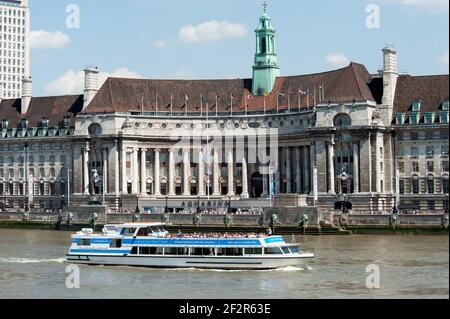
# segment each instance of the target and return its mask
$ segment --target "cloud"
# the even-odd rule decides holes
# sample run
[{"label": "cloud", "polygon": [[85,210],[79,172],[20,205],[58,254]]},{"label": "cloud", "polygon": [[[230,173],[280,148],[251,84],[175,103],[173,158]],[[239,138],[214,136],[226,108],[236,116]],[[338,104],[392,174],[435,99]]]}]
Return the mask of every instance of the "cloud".
[{"label": "cloud", "polygon": [[179,79],[184,80],[195,79],[196,77],[194,71],[191,69],[181,69],[177,71],[166,76],[164,76],[164,78],[169,79]]},{"label": "cloud", "polygon": [[325,60],[326,62],[334,67],[342,67],[347,66],[350,62],[350,60],[342,53],[337,52],[335,53],[331,53],[326,56]]},{"label": "cloud", "polygon": [[169,47],[169,46],[167,42],[163,40],[157,40],[159,41],[155,41],[153,44],[154,47],[160,49],[165,49]]},{"label": "cloud", "polygon": [[438,61],[443,64],[448,66],[449,64],[449,51],[448,51],[442,55],[439,58],[438,56]]},{"label": "cloud", "polygon": [[61,48],[65,46],[70,43],[70,37],[63,33],[58,31],[52,32],[41,30],[37,30],[35,31],[31,31],[29,35],[30,47],[33,49],[56,48]]},{"label": "cloud", "polygon": [[424,9],[428,10],[432,12],[448,12],[449,10],[449,1],[447,0],[383,0],[380,2],[385,3],[394,3],[409,7],[416,9]]},{"label": "cloud", "polygon": [[181,28],[179,32],[179,36],[181,40],[190,43],[195,43],[216,41],[228,38],[232,38],[245,37],[247,34],[247,29],[244,25],[237,23],[233,23],[225,21],[221,21],[211,20],[212,21],[205,22],[196,26],[190,25],[185,26]]},{"label": "cloud", "polygon": [[[80,94],[83,92],[84,84],[84,72],[82,71],[68,70],[68,71],[55,80],[50,82],[44,87],[44,91],[49,94],[55,95],[68,94]],[[108,77],[135,78],[143,78],[139,74],[129,70],[127,68],[121,67],[110,73],[105,72],[101,72],[99,76],[99,87],[101,87]]]}]

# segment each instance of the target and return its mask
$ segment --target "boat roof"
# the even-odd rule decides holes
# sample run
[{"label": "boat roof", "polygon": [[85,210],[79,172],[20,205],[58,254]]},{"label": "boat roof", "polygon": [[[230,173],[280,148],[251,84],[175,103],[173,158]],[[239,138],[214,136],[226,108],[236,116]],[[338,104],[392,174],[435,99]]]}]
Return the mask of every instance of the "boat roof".
[{"label": "boat roof", "polygon": [[142,227],[152,227],[161,226],[165,226],[168,224],[164,223],[160,223],[153,222],[155,223],[133,223],[115,224],[109,224],[104,226],[107,227],[111,226],[118,227],[131,227],[135,228]]}]

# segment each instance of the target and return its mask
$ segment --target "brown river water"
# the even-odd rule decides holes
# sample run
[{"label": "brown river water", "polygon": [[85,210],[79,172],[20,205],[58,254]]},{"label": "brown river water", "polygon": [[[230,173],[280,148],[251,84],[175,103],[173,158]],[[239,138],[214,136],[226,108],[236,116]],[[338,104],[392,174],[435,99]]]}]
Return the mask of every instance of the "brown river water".
[{"label": "brown river water", "polygon": [[[314,252],[317,258],[306,267],[291,267],[269,271],[233,271],[182,269],[167,270],[125,267],[106,267],[80,266],[80,289],[70,289],[66,287],[66,265],[64,258],[70,242],[71,233],[33,230],[0,230],[0,298],[133,298],[147,298],[214,299],[218,298],[233,299],[260,299],[269,298],[282,299],[331,298],[449,298],[449,236],[350,236],[296,237],[296,242],[300,243],[303,249]],[[367,265],[377,265],[380,271],[380,289],[370,289],[366,287]],[[285,237],[290,242],[292,237]]]}]

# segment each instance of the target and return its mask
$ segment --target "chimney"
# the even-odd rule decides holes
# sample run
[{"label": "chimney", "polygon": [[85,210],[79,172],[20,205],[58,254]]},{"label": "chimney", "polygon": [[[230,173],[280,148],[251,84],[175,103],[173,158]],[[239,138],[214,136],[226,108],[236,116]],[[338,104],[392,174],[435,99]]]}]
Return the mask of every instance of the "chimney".
[{"label": "chimney", "polygon": [[83,112],[86,108],[91,102],[95,96],[99,89],[98,87],[99,75],[99,71],[98,67],[88,67],[84,70],[85,78],[84,97]]},{"label": "chimney", "polygon": [[396,89],[398,77],[397,54],[397,50],[390,46],[386,46],[383,50],[383,59],[384,63],[383,68],[380,72],[382,74],[383,82],[383,90],[382,105],[379,107],[383,114],[384,123],[388,124],[392,122],[394,114],[394,108]]},{"label": "chimney", "polygon": [[21,114],[26,114],[28,110],[31,101],[32,95],[32,80],[30,76],[24,76],[22,80],[22,87],[21,108]]}]

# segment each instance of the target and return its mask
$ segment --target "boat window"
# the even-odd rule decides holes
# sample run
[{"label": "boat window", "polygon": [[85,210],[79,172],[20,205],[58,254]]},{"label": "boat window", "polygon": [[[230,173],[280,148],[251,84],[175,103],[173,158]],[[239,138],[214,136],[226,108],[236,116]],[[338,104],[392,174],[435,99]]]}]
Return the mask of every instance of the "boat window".
[{"label": "boat window", "polygon": [[214,256],[214,248],[191,248],[191,252],[190,255],[199,256]]},{"label": "boat window", "polygon": [[130,254],[133,255],[137,255],[138,253],[138,247],[133,247],[131,250]]},{"label": "boat window", "polygon": [[189,251],[187,247],[165,247],[164,252],[165,255],[188,255]]},{"label": "boat window", "polygon": [[78,242],[78,246],[90,246],[91,244],[91,240],[89,239],[80,239]]},{"label": "boat window", "polygon": [[261,255],[262,253],[262,248],[245,248],[245,251],[244,251],[246,255]]},{"label": "boat window", "polygon": [[243,254],[243,248],[217,248],[217,255],[220,256],[242,256]]},{"label": "boat window", "polygon": [[136,230],[136,228],[125,228],[123,229],[122,230],[121,235],[126,236],[132,236]]},{"label": "boat window", "polygon": [[281,247],[281,248],[285,255],[286,254],[290,254],[291,253],[288,247]]},{"label": "boat window", "polygon": [[144,228],[140,228],[137,234],[137,236],[144,237],[150,236],[149,235],[149,228],[147,227],[142,227]]},{"label": "boat window", "polygon": [[283,253],[280,247],[266,247],[265,250],[265,254],[283,254]]},{"label": "boat window", "polygon": [[163,255],[163,248],[161,247],[139,247],[139,254],[142,255]]},{"label": "boat window", "polygon": [[122,246],[122,240],[120,239],[112,239],[112,241],[110,247],[113,248],[121,248]]},{"label": "boat window", "polygon": [[290,249],[290,250],[293,254],[300,253],[300,247],[298,246],[292,246],[288,248]]}]

